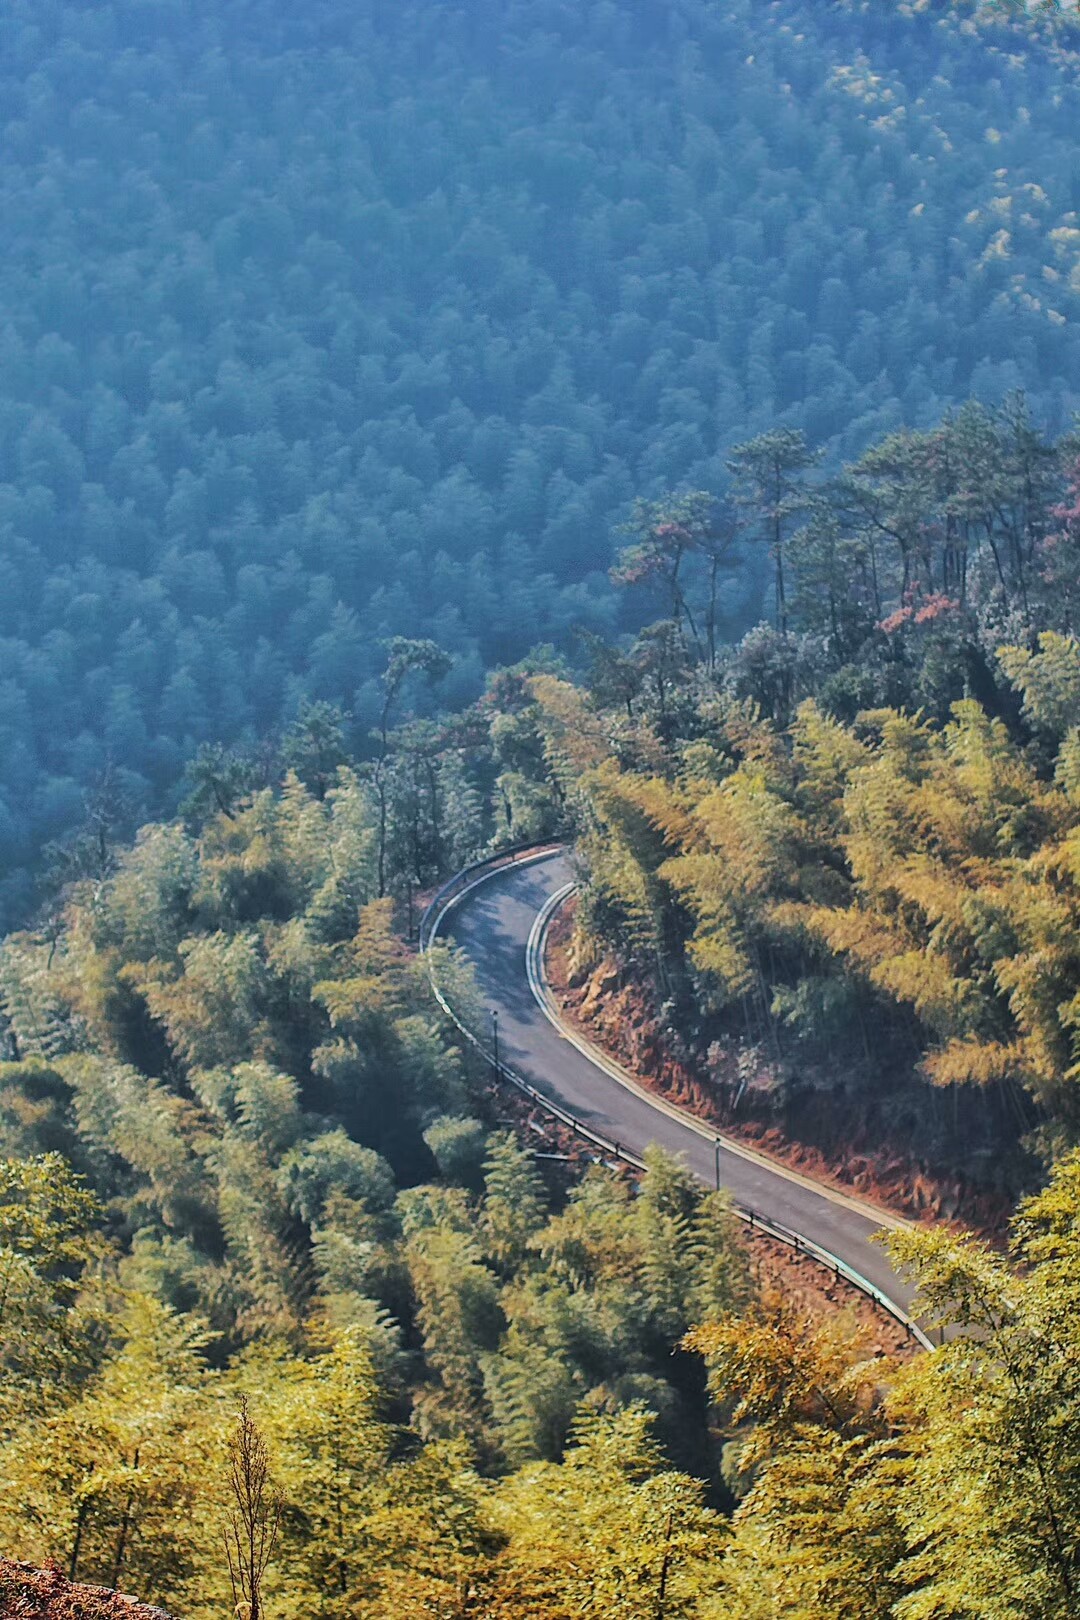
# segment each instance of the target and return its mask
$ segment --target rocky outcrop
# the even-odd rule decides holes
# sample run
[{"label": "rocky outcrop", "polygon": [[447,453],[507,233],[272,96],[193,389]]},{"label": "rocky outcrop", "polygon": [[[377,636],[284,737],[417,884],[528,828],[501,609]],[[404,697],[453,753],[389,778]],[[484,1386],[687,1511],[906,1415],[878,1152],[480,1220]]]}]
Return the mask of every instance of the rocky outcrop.
[{"label": "rocky outcrop", "polygon": [[135,1598],[99,1587],[70,1583],[55,1565],[40,1570],[30,1565],[0,1559],[0,1617],[4,1620],[172,1620],[163,1610],[142,1603]]}]

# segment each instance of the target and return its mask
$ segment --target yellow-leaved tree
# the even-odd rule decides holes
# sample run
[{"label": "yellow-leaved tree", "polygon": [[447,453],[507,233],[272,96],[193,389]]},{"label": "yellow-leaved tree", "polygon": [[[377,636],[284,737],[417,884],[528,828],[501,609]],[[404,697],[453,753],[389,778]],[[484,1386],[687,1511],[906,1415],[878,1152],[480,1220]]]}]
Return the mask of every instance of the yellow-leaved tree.
[{"label": "yellow-leaved tree", "polygon": [[645,1410],[632,1407],[616,1414],[582,1416],[563,1463],[527,1467],[498,1488],[490,1513],[506,1544],[495,1566],[494,1587],[487,1612],[492,1620],[568,1620],[590,1611],[609,1620],[691,1620],[701,1614],[703,1600],[717,1588],[720,1556],[726,1539],[722,1519],[704,1504],[701,1482],[671,1469],[651,1435],[654,1419]]}]

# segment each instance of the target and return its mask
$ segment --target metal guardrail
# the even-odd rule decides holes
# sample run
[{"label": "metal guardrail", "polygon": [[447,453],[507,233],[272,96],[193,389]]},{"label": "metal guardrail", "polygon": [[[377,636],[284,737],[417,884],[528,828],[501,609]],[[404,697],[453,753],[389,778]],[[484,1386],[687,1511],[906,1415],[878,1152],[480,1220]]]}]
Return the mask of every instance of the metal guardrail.
[{"label": "metal guardrail", "polygon": [[437,892],[426,907],[419,926],[419,944],[421,952],[425,954],[436,933],[442,918],[467,891],[479,874],[490,875],[506,866],[526,864],[531,860],[539,860],[549,853],[554,853],[563,847],[559,841],[541,845],[531,842],[512,845],[492,856],[473,862],[451,877]]},{"label": "metal guardrail", "polygon": [[[437,983],[430,949],[445,918],[464,897],[498,871],[542,860],[562,847],[556,844],[515,846],[487,860],[474,862],[441,887],[426,909],[420,925],[420,947],[428,962],[429,977],[437,1004],[469,1044],[494,1071],[495,1075],[610,1158],[642,1171],[645,1161],[618,1142],[604,1138],[516,1073],[486,1046],[458,1015]],[[902,1308],[846,1262],[811,1240],[751,1208],[732,1200],[732,1212],[750,1228],[757,1230],[808,1257],[847,1282],[895,1320],[926,1351],[936,1348],[924,1330]]]}]

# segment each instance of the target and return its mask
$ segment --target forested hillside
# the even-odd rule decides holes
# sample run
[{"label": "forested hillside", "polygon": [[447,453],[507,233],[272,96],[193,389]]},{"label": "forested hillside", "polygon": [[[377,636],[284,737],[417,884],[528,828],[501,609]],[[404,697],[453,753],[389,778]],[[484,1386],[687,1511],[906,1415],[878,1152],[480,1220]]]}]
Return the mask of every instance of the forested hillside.
[{"label": "forested hillside", "polygon": [[[66,1580],[128,1590],[186,1620],[779,1620],[1070,1620],[1080,1608],[1080,30],[1076,7],[995,0],[305,0],[7,0],[0,45],[0,1608],[97,1604]],[[419,910],[443,877],[488,851],[556,836],[575,846],[581,879],[568,963],[580,986],[618,985],[715,1121],[844,1154],[858,1144],[1015,1211],[1007,1251],[939,1225],[890,1237],[940,1348],[899,1362],[828,1277],[829,1316],[805,1316],[716,1192],[657,1150],[639,1175],[615,1170],[501,1088],[443,1013],[428,968],[473,1028],[488,1016],[454,948],[416,955]]]},{"label": "forested hillside", "polygon": [[1035,434],[1019,400],[994,413],[970,406],[929,432],[892,434],[833,479],[822,478],[799,435],[776,429],[737,449],[730,467],[744,534],[760,542],[773,570],[772,617],[733,647],[717,646],[709,632],[717,559],[731,542],[730,515],[701,493],[641,507],[615,576],[669,612],[623,649],[594,643],[592,675],[582,687],[544,672],[528,679],[516,724],[532,723],[544,741],[533,769],[550,821],[575,830],[585,878],[574,952],[579,977],[606,958],[643,990],[668,1046],[694,1066],[721,1108],[746,1112],[837,1149],[893,1150],[1011,1197],[1079,1136],[1077,836],[1080,733],[1080,478],[1075,439],[1052,446]]},{"label": "forested hillside", "polygon": [[[120,1017],[124,1059],[157,1074],[174,1015],[218,1035],[245,1020],[284,1019],[268,1050],[293,1074],[309,1019],[289,998],[320,983],[359,907],[376,902],[412,938],[423,893],[485,850],[558,836],[576,839],[585,877],[574,957],[579,977],[607,956],[649,995],[660,1034],[707,1082],[716,1103],[842,1150],[857,1140],[1011,1200],[1079,1134],[1075,876],[1080,745],[1080,440],[1043,438],[1021,396],[993,410],[969,404],[928,430],[895,432],[831,476],[797,429],[773,428],[731,450],[725,499],[698,490],[634,505],[611,575],[632,616],[666,615],[618,643],[587,635],[588,676],[577,684],[549,651],[491,675],[475,705],[435,720],[414,714],[452,664],[433,640],[393,637],[378,686],[378,728],[364,760],[339,708],[308,705],[277,750],[205,746],[186,770],[185,819],[147,830],[127,854],[102,814],[70,850],[32,932],[13,934],[0,948],[0,1005],[11,1055],[61,1052]],[[771,618],[727,646],[719,623],[723,587],[747,553],[758,556]],[[195,1052],[201,1037],[183,1027],[176,1039]],[[412,1176],[423,1164],[409,1153],[399,1167]],[[299,904],[304,925],[284,925]]]},{"label": "forested hillside", "polygon": [[[473,0],[467,5],[182,0],[12,0],[4,15],[0,89],[5,121],[0,173],[0,862],[9,917],[25,906],[34,851],[93,813],[114,828],[174,804],[182,766],[200,743],[263,735],[293,719],[305,697],[342,705],[359,746],[378,717],[386,636],[433,636],[454,662],[426,703],[455,707],[479,691],[483,667],[519,657],[532,643],[630,624],[606,576],[630,502],[683,484],[723,492],[729,447],[771,424],[801,429],[832,466],[903,422],[925,427],[970,393],[991,404],[1021,384],[1043,429],[1061,432],[1080,390],[1078,88],[1072,19],[1008,21],[1003,9],[802,3]],[[717,621],[728,635],[759,617],[765,576],[751,549],[725,576]]]},{"label": "forested hillside", "polygon": [[417,1613],[456,1613],[458,1582],[503,1538],[480,1478],[561,1455],[575,1433],[583,1484],[598,1467],[626,1494],[627,1534],[666,1511],[638,1486],[655,1474],[706,1540],[703,1486],[670,1472],[677,1463],[704,1480],[712,1474],[704,1376],[691,1357],[671,1354],[690,1326],[749,1298],[748,1270],[723,1199],[657,1157],[639,1193],[599,1169],[558,1200],[441,1027],[425,968],[390,930],[390,902],[375,899],[375,820],[347,772],[323,803],[292,779],[187,836],[178,826],[147,827],[108,883],[74,890],[52,937],[16,936],[5,945],[2,977],[16,1059],[0,1066],[0,1158],[0,1249],[4,1334],[0,1379],[0,1544],[11,1555],[58,1561],[68,1574],[162,1598],[186,1616],[220,1611],[227,1578],[221,1540],[229,1504],[224,1444],[237,1398],[247,1389],[273,1442],[276,1483],[286,1495],[274,1614]]},{"label": "forested hillside", "polygon": [[[44,932],[15,936],[3,946],[3,991],[17,1054],[0,1068],[0,1544],[6,1554],[160,1602],[184,1620],[208,1620],[248,1601],[252,1574],[235,1549],[250,1528],[265,1619],[568,1620],[590,1610],[607,1620],[887,1619],[946,1613],[1066,1620],[1075,1586],[1078,1163],[1069,1158],[1043,1195],[1022,1208],[1014,1236],[1025,1289],[1000,1257],[940,1232],[898,1237],[897,1256],[917,1269],[930,1311],[958,1328],[953,1344],[902,1368],[888,1362],[843,1310],[813,1324],[754,1278],[724,1199],[656,1153],[637,1187],[601,1166],[556,1180],[497,1117],[504,1105],[467,1066],[437,1014],[424,968],[389,927],[391,903],[376,896],[377,806],[344,770],[322,800],[292,777],[191,827],[156,824],[117,856],[113,877],[74,886]],[[469,980],[443,947],[437,972],[469,1017]]]}]

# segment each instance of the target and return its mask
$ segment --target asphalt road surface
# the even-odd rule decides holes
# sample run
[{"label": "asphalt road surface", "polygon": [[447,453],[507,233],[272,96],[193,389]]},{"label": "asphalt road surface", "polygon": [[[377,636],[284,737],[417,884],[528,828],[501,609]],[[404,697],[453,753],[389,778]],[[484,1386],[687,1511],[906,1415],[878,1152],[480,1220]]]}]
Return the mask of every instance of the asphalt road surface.
[{"label": "asphalt road surface", "polygon": [[[443,921],[440,932],[455,939],[474,965],[478,985],[488,1007],[498,1012],[500,1059],[541,1093],[568,1110],[591,1130],[639,1155],[651,1142],[682,1155],[691,1169],[711,1185],[715,1176],[715,1146],[691,1127],[626,1088],[576,1048],[553,1026],[531,990],[525,965],[529,934],[545,902],[574,877],[566,853],[558,852],[528,866],[499,869],[463,897]],[[872,1240],[883,1228],[870,1211],[838,1194],[791,1179],[782,1168],[720,1148],[719,1179],[738,1203],[790,1228],[839,1258],[904,1310],[911,1305],[912,1287],[892,1269],[886,1252]]]}]

